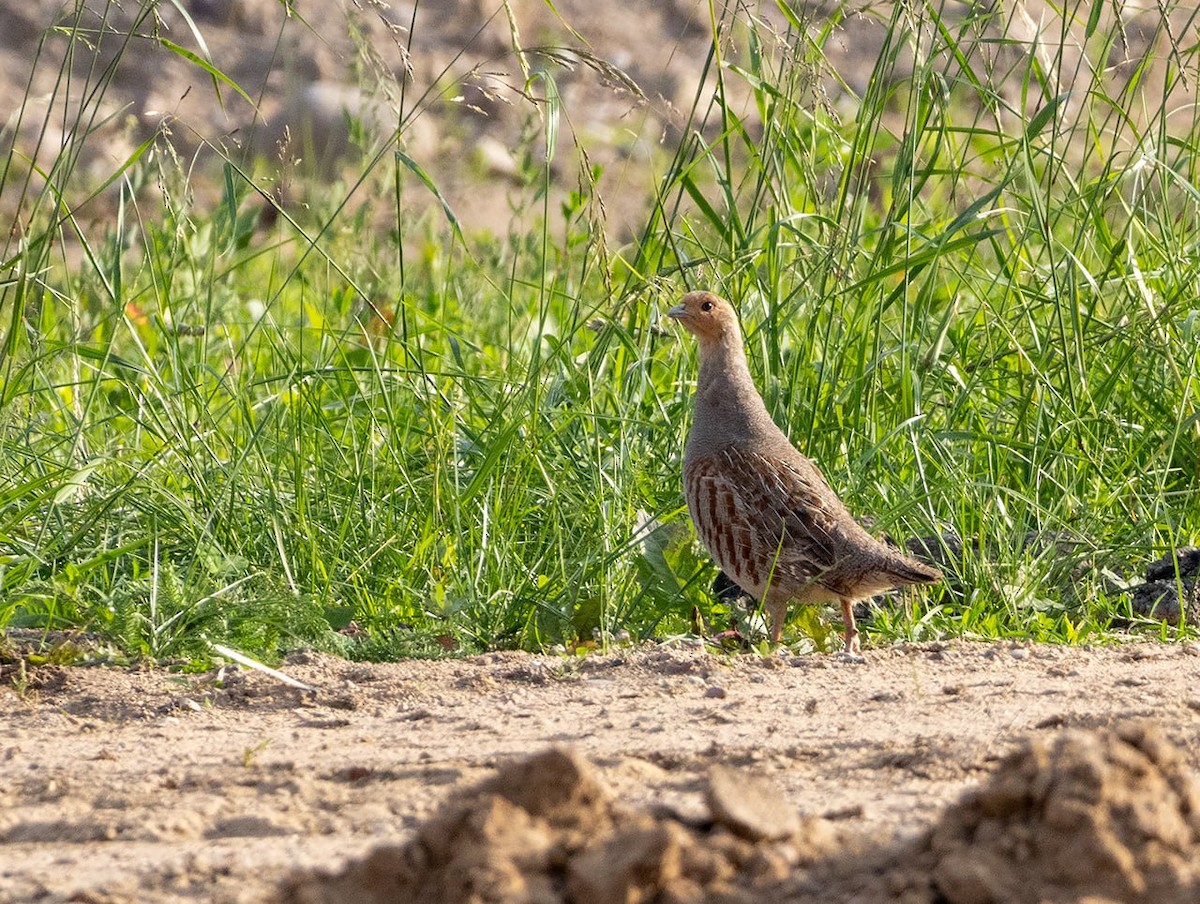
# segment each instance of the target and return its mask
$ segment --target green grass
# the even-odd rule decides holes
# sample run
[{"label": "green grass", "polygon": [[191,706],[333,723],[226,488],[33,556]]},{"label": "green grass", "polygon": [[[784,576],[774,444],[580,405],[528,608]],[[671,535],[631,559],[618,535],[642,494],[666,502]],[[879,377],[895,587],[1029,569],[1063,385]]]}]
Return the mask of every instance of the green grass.
[{"label": "green grass", "polygon": [[[771,11],[780,28],[713,9],[712,94],[699,92],[680,141],[661,155],[659,188],[638,238],[618,250],[604,237],[604,208],[587,161],[562,212],[551,207],[551,162],[537,156],[538,142],[568,118],[548,67],[526,157],[526,232],[464,235],[421,160],[396,152],[396,135],[361,133],[364,157],[308,209],[259,223],[269,186],[254,161],[221,154],[209,177],[223,189],[216,204],[197,202],[192,171],[160,135],[141,145],[98,186],[76,166],[110,75],[99,64],[87,78],[95,98],[49,170],[10,150],[0,170],[0,201],[22,213],[0,265],[0,625],[95,631],[124,656],[204,661],[218,642],[267,659],[301,644],[368,658],[663,636],[688,630],[691,607],[722,620],[707,591],[714,572],[691,538],[678,475],[695,368],[691,346],[659,328],[661,312],[686,288],[711,287],[740,304],[755,376],[775,417],[857,511],[898,537],[948,531],[979,541],[954,563],[951,584],[879,614],[867,642],[959,636],[1076,642],[1103,639],[1126,605],[1101,572],[1130,577],[1144,561],[1197,538],[1197,327],[1200,322],[1200,115],[1192,101],[1200,70],[1182,5],[1141,56],[1123,59],[1125,33],[1101,4],[1066,11],[1075,44],[1058,51],[1054,19],[1039,43],[996,11],[953,17],[941,6],[873,8],[885,39],[866,90],[830,101],[825,87],[840,80],[826,56],[855,7],[816,17],[782,6]],[[93,194],[120,194],[113,220],[91,225],[75,212]],[[823,643],[821,628],[802,616],[787,637],[799,646]],[[399,213],[412,198],[434,201],[421,220]],[[1031,533],[1073,540],[1061,550],[1024,539]],[[435,100],[423,96],[400,112],[404,124]]]}]

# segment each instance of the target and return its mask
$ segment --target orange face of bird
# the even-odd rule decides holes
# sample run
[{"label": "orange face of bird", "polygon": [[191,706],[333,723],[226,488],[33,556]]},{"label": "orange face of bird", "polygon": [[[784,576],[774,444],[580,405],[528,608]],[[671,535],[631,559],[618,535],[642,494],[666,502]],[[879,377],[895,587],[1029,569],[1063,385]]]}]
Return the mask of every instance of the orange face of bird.
[{"label": "orange face of bird", "polygon": [[731,305],[719,297],[709,292],[699,291],[686,294],[679,304],[672,307],[666,312],[668,316],[679,321],[685,328],[699,339],[715,339],[721,336],[731,324],[736,324],[736,316]]}]

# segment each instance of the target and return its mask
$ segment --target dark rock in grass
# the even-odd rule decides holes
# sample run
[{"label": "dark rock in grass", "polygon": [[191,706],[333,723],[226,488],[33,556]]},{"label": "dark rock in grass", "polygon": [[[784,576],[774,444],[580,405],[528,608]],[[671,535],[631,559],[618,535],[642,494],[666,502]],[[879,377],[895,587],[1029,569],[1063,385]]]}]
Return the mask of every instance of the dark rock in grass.
[{"label": "dark rock in grass", "polygon": [[765,629],[765,625],[758,616],[758,603],[724,572],[720,571],[714,580],[711,590],[717,601],[730,607],[729,629],[718,633],[710,640],[726,650],[750,649],[751,639],[761,635]]},{"label": "dark rock in grass", "polygon": [[1197,613],[1197,581],[1193,578],[1182,578],[1178,584],[1173,580],[1155,580],[1131,588],[1131,609],[1137,615],[1166,622],[1170,626],[1177,627],[1181,622],[1181,616],[1189,622],[1195,621]]},{"label": "dark rock in grass", "polygon": [[1176,575],[1176,562],[1178,562],[1178,574],[1181,578],[1195,577],[1200,570],[1200,548],[1188,546],[1176,549],[1173,555],[1168,554],[1151,563],[1146,567],[1145,578],[1146,582],[1165,581],[1174,582]]},{"label": "dark rock in grass", "polygon": [[1200,568],[1200,547],[1182,547],[1147,565],[1145,573],[1145,583],[1130,588],[1131,608],[1135,615],[1166,622],[1169,626],[1178,626],[1182,621],[1193,622],[1200,614],[1200,590],[1197,579]]},{"label": "dark rock in grass", "polygon": [[732,606],[736,604],[746,608],[755,608],[757,604],[738,584],[723,571],[720,571],[714,581],[712,587],[712,593],[721,603]]}]

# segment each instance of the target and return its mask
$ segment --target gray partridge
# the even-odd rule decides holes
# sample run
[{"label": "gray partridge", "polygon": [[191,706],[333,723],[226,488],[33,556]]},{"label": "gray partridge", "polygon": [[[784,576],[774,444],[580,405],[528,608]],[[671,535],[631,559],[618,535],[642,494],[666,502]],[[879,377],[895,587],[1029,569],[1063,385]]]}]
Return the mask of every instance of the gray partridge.
[{"label": "gray partridge", "polygon": [[693,424],[687,440],[684,463],[684,486],[688,508],[699,536],[721,569],[763,605],[770,620],[772,642],[779,643],[789,603],[811,604],[838,601],[844,618],[846,653],[858,654],[860,645],[852,604],[896,586],[939,582],[938,570],[901,554],[875,539],[855,521],[813,462],[797,451],[771,418],[751,379],[736,314],[728,302],[708,292],[691,292],[667,312],[699,340],[699,367]]}]

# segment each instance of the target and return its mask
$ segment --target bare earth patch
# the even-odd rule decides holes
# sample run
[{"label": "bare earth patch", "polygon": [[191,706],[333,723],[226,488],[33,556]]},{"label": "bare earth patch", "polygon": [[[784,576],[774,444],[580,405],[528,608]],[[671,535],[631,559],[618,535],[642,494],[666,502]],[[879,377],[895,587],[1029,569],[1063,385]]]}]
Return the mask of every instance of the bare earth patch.
[{"label": "bare earth patch", "polygon": [[1200,647],[1190,644],[1085,649],[957,643],[868,650],[865,666],[827,657],[729,657],[670,647],[638,648],[575,660],[501,652],[469,660],[366,665],[301,653],[283,665],[289,674],[319,689],[310,695],[249,671],[187,677],[156,671],[81,668],[33,670],[25,695],[0,689],[0,901],[366,901],[368,890],[391,887],[394,900],[453,900],[488,887],[504,901],[725,900],[972,902],[1113,900],[1200,901],[1200,803],[1194,776],[1200,756]]}]

